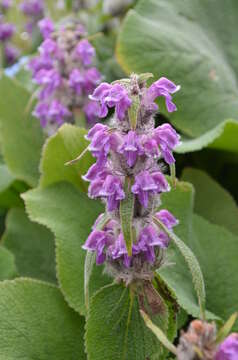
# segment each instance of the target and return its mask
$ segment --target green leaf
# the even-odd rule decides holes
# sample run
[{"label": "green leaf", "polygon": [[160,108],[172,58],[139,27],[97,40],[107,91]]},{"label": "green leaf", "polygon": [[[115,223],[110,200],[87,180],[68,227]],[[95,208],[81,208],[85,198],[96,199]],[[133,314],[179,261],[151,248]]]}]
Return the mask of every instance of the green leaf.
[{"label": "green leaf", "polygon": [[157,326],[153,324],[151,320],[148,316],[144,311],[140,310],[140,312],[144,320],[147,327],[155,334],[158,339],[162,344],[164,346],[172,353],[176,355],[177,353],[176,348],[168,339],[161,329]]},{"label": "green leaf", "polygon": [[238,133],[238,126],[237,121],[233,120],[225,120],[225,121],[205,133],[197,138],[191,139],[182,136],[182,143],[174,150],[178,153],[184,153],[201,150],[206,147],[216,149],[229,151],[232,153],[237,153],[238,151],[237,141]]},{"label": "green leaf", "polygon": [[2,239],[4,246],[14,254],[19,275],[48,281],[52,282],[56,282],[55,267],[55,259],[54,238],[52,233],[44,227],[30,221],[23,209],[12,209],[7,213],[6,225],[6,229]]},{"label": "green leaf", "polygon": [[86,359],[83,342],[84,330],[84,320],[69,308],[65,302],[58,288],[49,284],[28,279],[20,279],[12,281],[7,281],[0,284],[0,359],[17,360],[23,359],[28,360],[38,359],[45,360]]},{"label": "green leaf", "polygon": [[[171,243],[167,252],[167,262],[172,265],[159,269],[159,274],[174,293],[180,306],[188,313],[198,318],[201,315],[191,276],[186,263],[183,257],[173,244]],[[176,188],[171,189],[170,193],[164,193],[162,196],[162,208],[167,209],[173,213],[179,221],[179,225],[175,227],[175,232],[182,240],[188,244],[188,240],[190,237],[193,230],[192,227],[193,215],[194,193],[193,188],[189,183],[183,182],[176,182]],[[206,311],[206,317],[209,318],[214,319],[216,316],[210,312]]]},{"label": "green leaf", "polygon": [[4,191],[10,187],[14,181],[15,180],[13,176],[9,171],[8,167],[4,164],[0,164],[0,193]]},{"label": "green leaf", "polygon": [[[96,254],[95,252],[87,251],[86,258],[85,256],[84,271],[84,293],[86,309],[88,310],[90,297],[89,292],[90,279],[95,265],[96,258]],[[95,228],[95,229],[99,230],[103,230],[103,229],[110,219],[110,215],[109,217],[107,213],[104,213],[97,224]]]},{"label": "green leaf", "polygon": [[193,233],[188,241],[189,245],[196,255],[202,269],[205,279],[207,299],[207,308],[215,314],[222,318],[224,321],[237,310],[238,297],[238,293],[236,290],[238,287],[238,264],[237,260],[238,246],[238,237],[229,232],[225,229],[217,225],[211,224],[201,217],[197,215],[194,215],[193,220]]},{"label": "green leaf", "polygon": [[[86,325],[86,347],[88,356],[88,360],[114,360],[139,359],[143,360],[147,358],[159,359],[163,359],[161,352],[163,351],[157,339],[145,325],[143,320],[140,315],[139,310],[138,297],[130,293],[129,289],[118,285],[109,285],[98,291],[91,299],[89,313]],[[164,329],[164,321],[160,318],[156,323]],[[158,317],[154,315],[154,320]]]},{"label": "green leaf", "polygon": [[3,208],[8,208],[18,206],[22,206],[22,202],[20,198],[18,193],[15,188],[16,183],[15,179],[5,164],[0,164],[0,207]]},{"label": "green leaf", "polygon": [[90,280],[95,263],[96,259],[96,253],[94,252],[87,251],[86,258],[85,256],[84,273],[84,289],[85,305],[87,310],[88,310],[89,304],[90,295],[89,294],[89,286]]},{"label": "green leaf", "polygon": [[196,193],[195,200],[195,212],[208,220],[212,223],[226,227],[230,231],[237,235],[238,235],[238,208],[236,203],[230,194],[206,173],[198,169],[186,168],[183,172],[182,179],[190,182],[194,185]]},{"label": "green leaf", "polygon": [[13,278],[17,275],[17,271],[15,263],[14,255],[8,250],[2,246],[0,246],[0,281]]},{"label": "green leaf", "polygon": [[226,322],[222,328],[220,328],[216,338],[216,343],[218,343],[218,344],[224,340],[228,336],[231,331],[233,326],[237,319],[237,313],[235,313],[230,316],[230,317]]},{"label": "green leaf", "polygon": [[3,75],[0,79],[0,127],[2,152],[4,157],[5,162],[13,175],[18,179],[25,181],[28,185],[33,186],[37,184],[39,176],[39,163],[41,151],[44,139],[42,131],[38,120],[32,117],[31,114],[32,109],[27,109],[30,97],[29,92],[23,87],[13,80]]},{"label": "green leaf", "polygon": [[[200,137],[220,125],[226,128],[225,121],[233,118],[232,128],[238,131],[237,115],[238,97],[238,89],[236,80],[238,69],[238,54],[236,41],[238,14],[238,4],[236,0],[230,0],[228,4],[222,0],[217,0],[215,5],[209,0],[186,0],[182,2],[175,0],[140,0],[134,10],[129,11],[122,26],[117,46],[117,57],[120,64],[127,73],[151,71],[155,77],[165,76],[181,86],[181,90],[175,95],[175,102],[179,110],[171,115],[171,120],[174,125],[185,134],[192,138]],[[231,128],[229,124],[221,138],[218,134],[213,147],[234,151],[238,151],[235,134],[229,140],[227,133],[231,134]],[[210,141],[206,134],[206,141]],[[160,108],[163,112],[164,105]]]},{"label": "green leaf", "polygon": [[83,137],[87,134],[86,130],[69,124],[65,124],[58,130],[56,134],[49,138],[45,143],[41,162],[41,173],[40,184],[43,188],[58,181],[69,181],[83,191],[87,191],[87,183],[80,177],[86,173],[89,166],[93,163],[93,159],[89,151],[77,163],[70,166],[65,166],[65,163],[75,158],[85,150],[88,145],[88,141]]},{"label": "green leaf", "polygon": [[[86,194],[82,193],[71,184],[67,183],[58,183],[43,189],[38,188],[28,192],[23,195],[25,202],[27,211],[31,219],[50,228],[55,235],[56,239],[56,249],[57,277],[64,295],[69,304],[77,311],[83,314],[86,313],[84,298],[84,263],[86,251],[81,248],[90,232],[93,224],[98,215],[103,211],[102,205],[98,202],[89,199]],[[94,294],[94,291],[107,283],[108,279],[102,275],[102,267],[95,267],[93,271],[90,289],[90,294]]]},{"label": "green leaf", "polygon": [[133,237],[132,220],[134,212],[134,205],[135,199],[134,195],[131,191],[131,183],[130,179],[126,179],[125,184],[125,199],[121,201],[120,202],[120,219],[123,236],[125,241],[129,257],[132,253]]},{"label": "green leaf", "polygon": [[[176,189],[173,189],[170,194],[164,194],[162,197],[162,206],[172,212],[180,221],[179,226],[175,227],[174,231],[190,248],[196,256],[202,270],[204,277],[206,292],[206,317],[212,319],[216,316],[221,318],[225,321],[229,316],[237,310],[238,294],[236,290],[238,287],[238,265],[236,255],[238,252],[238,237],[231,233],[223,227],[210,223],[203,218],[192,213],[192,188],[188,184],[177,182]],[[167,262],[172,265],[160,269],[159,272],[163,279],[174,292],[178,302],[187,312],[195,317],[199,316],[198,308],[194,291],[191,285],[191,278],[187,270],[186,264],[174,247],[170,245],[168,251],[168,257]]]},{"label": "green leaf", "polygon": [[128,112],[130,123],[131,129],[134,130],[136,129],[137,124],[137,120],[140,103],[139,95],[133,95],[132,97],[131,95],[132,104],[129,109]]},{"label": "green leaf", "polygon": [[188,266],[192,276],[194,286],[199,302],[201,312],[201,316],[204,317],[205,305],[205,299],[206,297],[205,292],[205,288],[202,271],[196,258],[196,257],[189,247],[174,233],[170,230],[159,220],[155,217],[153,217],[153,220],[156,225],[163,229],[163,230],[169,237],[172,240],[183,256]]}]

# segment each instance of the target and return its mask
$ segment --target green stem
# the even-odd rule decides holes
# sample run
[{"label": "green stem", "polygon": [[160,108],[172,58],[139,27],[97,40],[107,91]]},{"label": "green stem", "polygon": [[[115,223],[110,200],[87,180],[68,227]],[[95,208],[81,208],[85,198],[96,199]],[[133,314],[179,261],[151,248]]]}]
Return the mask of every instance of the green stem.
[{"label": "green stem", "polygon": [[172,185],[175,189],[176,185],[176,168],[174,163],[170,165],[170,174],[172,182]]}]

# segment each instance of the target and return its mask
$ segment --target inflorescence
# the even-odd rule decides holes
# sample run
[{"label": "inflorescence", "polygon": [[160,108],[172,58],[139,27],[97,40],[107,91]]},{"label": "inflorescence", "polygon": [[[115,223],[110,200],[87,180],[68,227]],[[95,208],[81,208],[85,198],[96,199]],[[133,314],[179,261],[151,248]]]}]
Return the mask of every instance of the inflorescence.
[{"label": "inflorescence", "polygon": [[159,224],[162,223],[170,232],[179,221],[166,209],[159,210],[161,193],[170,191],[170,186],[162,170],[161,160],[171,166],[175,161],[172,153],[174,148],[179,144],[179,136],[170,124],[166,123],[155,128],[154,116],[158,109],[155,99],[161,96],[165,98],[166,105],[169,112],[175,111],[176,107],[172,100],[172,95],[179,90],[179,86],[165,78],[160,79],[147,88],[146,83],[148,73],[140,76],[133,74],[130,79],[123,79],[111,84],[103,83],[98,86],[90,97],[99,107],[98,116],[102,118],[107,116],[109,108],[115,108],[115,113],[109,126],[98,123],[88,132],[87,138],[90,142],[89,149],[96,160],[83,178],[90,183],[88,191],[89,198],[101,198],[106,204],[106,212],[97,219],[90,234],[83,247],[87,250],[96,253],[96,264],[106,263],[108,272],[116,278],[124,281],[128,284],[132,281],[140,279],[151,279],[154,270],[160,266],[164,258],[164,252],[169,243],[169,237]]},{"label": "inflorescence", "polygon": [[99,107],[97,103],[89,99],[88,95],[93,92],[95,88],[101,81],[101,75],[95,66],[91,66],[95,56],[95,50],[86,37],[87,35],[82,25],[77,24],[70,27],[61,27],[59,30],[55,31],[54,25],[50,19],[45,18],[39,22],[39,27],[44,39],[44,41],[39,48],[39,55],[30,61],[29,67],[32,71],[34,81],[41,87],[38,95],[39,101],[34,111],[34,115],[39,118],[42,126],[46,129],[49,134],[53,132],[65,122],[74,123],[78,118],[82,123],[85,118],[88,125],[93,125],[96,121]]}]

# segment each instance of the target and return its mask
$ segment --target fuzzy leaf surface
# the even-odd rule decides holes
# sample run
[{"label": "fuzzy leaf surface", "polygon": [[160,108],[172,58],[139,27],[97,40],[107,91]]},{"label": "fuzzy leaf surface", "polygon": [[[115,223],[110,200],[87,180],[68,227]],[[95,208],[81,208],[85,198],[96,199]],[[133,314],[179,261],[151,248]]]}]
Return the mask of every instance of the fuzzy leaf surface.
[{"label": "fuzzy leaf surface", "polygon": [[12,173],[17,179],[25,181],[29,186],[37,186],[39,175],[39,164],[42,146],[43,146],[44,137],[38,120],[31,116],[32,107],[27,109],[30,99],[30,93],[16,81],[5,76],[0,77],[0,131],[2,151],[5,162]]},{"label": "fuzzy leaf surface", "polygon": [[8,250],[2,246],[0,246],[0,281],[8,279],[12,279],[17,276],[17,271],[15,263],[14,255]]},{"label": "fuzzy leaf surface", "polygon": [[197,214],[202,216],[211,222],[218,225],[223,226],[238,236],[238,209],[237,205],[235,201],[232,197],[227,190],[226,190],[207,174],[201,170],[189,168],[187,168],[183,171],[182,178],[183,180],[188,181],[194,185],[196,194],[195,199],[195,207],[194,209]]},{"label": "fuzzy leaf surface", "polygon": [[[119,285],[108,285],[96,293],[91,300],[89,314],[86,324],[86,347],[89,360],[126,360],[128,359],[143,360],[147,358],[160,359],[164,358],[161,352],[163,349],[157,339],[146,326],[139,312],[138,298],[135,296],[132,303],[130,297],[129,290]],[[156,323],[163,327],[163,320],[161,319]]]},{"label": "fuzzy leaf surface", "polygon": [[58,181],[67,181],[75,185],[82,191],[87,191],[87,183],[80,177],[86,173],[89,166],[93,163],[93,159],[90,153],[88,152],[75,164],[69,166],[65,166],[65,163],[77,157],[88,146],[88,142],[84,137],[87,132],[86,130],[69,124],[65,124],[52,136],[45,142],[41,163],[41,173],[40,184],[43,188]]},{"label": "fuzzy leaf surface", "polygon": [[[32,221],[35,221],[48,227],[54,233],[56,241],[56,251],[57,277],[64,295],[69,304],[77,311],[84,314],[86,312],[84,300],[84,264],[86,251],[81,248],[90,232],[93,224],[98,215],[103,211],[103,206],[98,202],[89,199],[86,194],[81,192],[71,184],[67,183],[58,183],[43,189],[40,188],[29,191],[23,195],[25,202],[27,211]],[[100,287],[104,285],[107,280],[102,274],[102,267],[95,267],[92,273],[90,294]]]},{"label": "fuzzy leaf surface", "polygon": [[6,225],[6,229],[2,239],[4,246],[14,254],[19,275],[52,282],[56,282],[55,265],[55,259],[54,238],[52,233],[43,226],[30,221],[23,209],[12,209],[7,213]]},{"label": "fuzzy leaf surface", "polygon": [[[179,148],[183,152],[192,151],[210,144],[214,147],[225,150],[238,152],[237,140],[238,122],[237,108],[238,104],[238,88],[236,79],[238,74],[238,51],[237,40],[238,4],[236,0],[230,0],[226,3],[222,0],[213,1],[207,0],[186,0],[182,1],[172,0],[139,0],[135,8],[127,13],[120,32],[117,47],[117,57],[120,64],[127,73],[135,72],[139,73],[147,71],[152,72],[156,79],[162,76],[166,76],[177,84],[181,84],[181,90],[176,94],[175,99],[178,111],[170,115],[172,123],[183,133],[196,141]],[[163,100],[160,104],[161,111],[165,112]]]},{"label": "fuzzy leaf surface", "polygon": [[26,279],[23,278],[18,280],[8,281],[0,283],[0,359],[17,360],[33,360],[37,359],[46,360],[63,360],[68,359],[72,360],[85,359],[83,340],[84,332],[84,320],[70,308],[65,302],[59,289],[49,284],[34,280]]}]

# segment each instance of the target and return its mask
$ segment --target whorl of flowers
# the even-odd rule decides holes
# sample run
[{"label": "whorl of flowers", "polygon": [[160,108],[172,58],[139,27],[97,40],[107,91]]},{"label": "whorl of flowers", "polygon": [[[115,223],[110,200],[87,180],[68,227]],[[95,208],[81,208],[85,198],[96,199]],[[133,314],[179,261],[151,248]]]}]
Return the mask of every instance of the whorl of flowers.
[{"label": "whorl of flowers", "polygon": [[219,344],[217,342],[217,332],[215,323],[211,324],[207,322],[199,320],[195,320],[190,323],[188,330],[182,334],[179,341],[177,358],[180,360],[197,360],[201,359],[208,360],[238,360],[238,333],[233,333],[226,337],[224,341]]},{"label": "whorl of flowers", "polygon": [[170,231],[178,222],[172,214],[166,209],[158,211],[160,203],[160,194],[170,190],[170,186],[162,172],[162,167],[157,161],[161,160],[170,165],[174,164],[173,149],[179,144],[179,136],[170,124],[166,123],[155,128],[154,115],[158,109],[155,99],[161,96],[165,98],[166,105],[169,112],[175,111],[176,107],[172,100],[172,94],[179,90],[178,86],[166,78],[162,78],[155,82],[147,89],[146,84],[146,74],[140,76],[133,74],[130,79],[124,79],[112,84],[102,83],[95,90],[90,98],[100,107],[98,113],[99,117],[107,116],[109,108],[115,108],[115,113],[110,126],[97,123],[88,133],[87,138],[90,142],[89,149],[96,160],[83,178],[90,183],[88,191],[89,198],[101,198],[106,204],[106,213],[100,216],[94,225],[93,230],[83,246],[86,250],[96,252],[96,261],[98,265],[105,262],[112,275],[123,280],[128,283],[136,279],[150,279],[154,269],[159,267],[163,259],[163,253],[169,243],[169,237],[159,224],[164,224]]},{"label": "whorl of flowers", "polygon": [[44,10],[45,12],[44,4],[44,0],[25,0],[20,3],[20,9],[25,16],[27,17],[28,21],[26,25],[26,31],[30,34],[37,28],[37,24],[41,18],[42,19],[44,16]]},{"label": "whorl of flowers", "polygon": [[80,25],[76,25],[69,28],[65,27],[61,27],[58,31],[54,31],[54,26],[50,19],[44,19],[39,22],[40,31],[45,39],[39,48],[39,55],[30,61],[29,67],[32,71],[34,81],[40,86],[38,98],[39,100],[33,114],[40,120],[42,126],[50,133],[65,122],[75,122],[75,117],[84,115],[89,125],[95,123],[99,106],[93,101],[88,98],[88,95],[93,92],[95,88],[101,81],[101,75],[97,69],[92,64],[95,54],[95,50],[86,38],[86,34],[84,28]]},{"label": "whorl of flowers", "polygon": [[14,25],[10,23],[5,21],[5,16],[8,10],[12,3],[10,0],[1,0],[0,3],[0,43],[1,43],[3,59],[2,60],[3,66],[7,65],[11,65],[16,61],[19,56],[19,51],[15,46],[11,44],[11,40],[16,30]]}]

